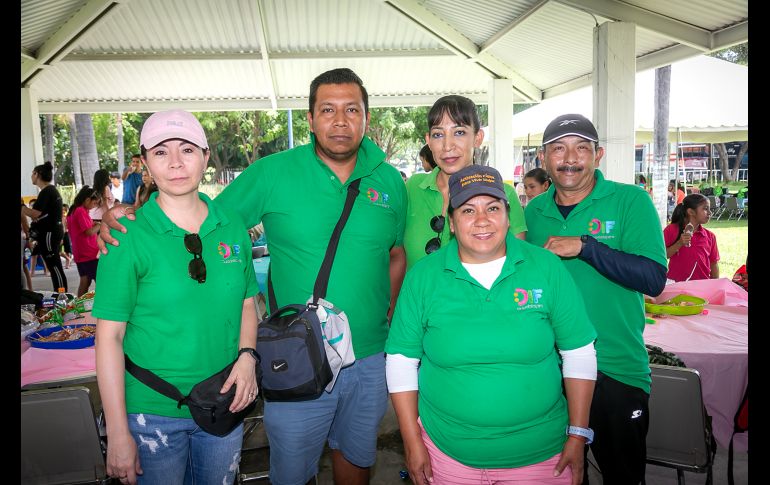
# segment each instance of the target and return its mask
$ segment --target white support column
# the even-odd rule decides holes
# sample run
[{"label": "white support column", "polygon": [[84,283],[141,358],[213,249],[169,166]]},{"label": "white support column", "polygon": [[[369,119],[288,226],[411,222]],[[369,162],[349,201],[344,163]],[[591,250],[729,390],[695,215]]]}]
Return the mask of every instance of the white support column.
[{"label": "white support column", "polygon": [[489,131],[491,137],[489,159],[489,165],[496,168],[502,175],[503,180],[513,185],[514,169],[512,124],[513,110],[513,100],[512,81],[508,79],[494,79],[489,82]]},{"label": "white support column", "polygon": [[624,183],[634,184],[635,137],[634,113],[636,64],[635,57],[635,24],[623,22],[607,22],[594,29],[593,109],[593,121],[597,129],[601,146],[605,147],[605,155],[601,162],[600,168],[606,179]]},{"label": "white support column", "polygon": [[21,88],[21,188],[20,195],[37,195],[38,189],[31,183],[31,175],[32,171],[35,166],[43,163],[43,156],[42,141],[37,103],[37,98],[30,88]]}]

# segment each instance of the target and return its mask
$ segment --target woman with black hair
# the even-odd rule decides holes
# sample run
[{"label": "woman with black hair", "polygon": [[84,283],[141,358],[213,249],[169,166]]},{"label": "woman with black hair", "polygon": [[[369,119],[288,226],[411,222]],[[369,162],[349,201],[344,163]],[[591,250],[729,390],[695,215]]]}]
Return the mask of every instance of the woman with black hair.
[{"label": "woman with black hair", "polygon": [[97,195],[97,204],[90,210],[89,215],[92,220],[96,222],[101,221],[103,213],[110,209],[116,202],[111,190],[111,182],[109,172],[104,169],[99,169],[94,174],[93,189]]},{"label": "woman with black hair", "polygon": [[37,199],[31,208],[22,207],[22,213],[33,220],[30,229],[30,238],[36,242],[32,253],[42,257],[49,271],[53,286],[53,291],[63,288],[67,292],[67,281],[59,254],[64,232],[62,222],[62,198],[56,187],[52,184],[53,174],[53,167],[50,161],[43,164],[35,166],[31,176],[32,183],[40,189]]},{"label": "woman with black hair", "polygon": [[[484,134],[476,106],[470,98],[457,95],[448,95],[438,99],[429,110],[427,118],[429,132],[425,134],[426,145],[437,167],[428,173],[414,174],[407,182],[408,211],[404,230],[404,248],[406,253],[408,270],[419,260],[438,249],[453,237],[446,219],[449,196],[448,180],[453,173],[474,164],[475,149],[479,148],[484,138]],[[523,212],[514,188],[506,183],[505,188],[509,197],[511,210],[509,214],[510,230],[518,239],[525,239],[526,225]]]},{"label": "woman with black hair", "polygon": [[667,277],[675,281],[682,281],[702,279],[715,279],[719,278],[718,262],[720,258],[716,238],[713,232],[706,229],[703,225],[709,222],[711,214],[710,202],[707,197],[701,194],[689,194],[675,208],[671,218],[671,223],[664,229],[663,233],[667,256],[670,260]]},{"label": "woman with black hair", "polygon": [[80,278],[77,294],[78,298],[86,293],[92,281],[96,280],[98,257],[97,235],[100,228],[100,222],[92,220],[89,214],[99,203],[99,193],[94,189],[86,185],[76,195],[67,215],[66,220],[72,240],[73,254]]}]

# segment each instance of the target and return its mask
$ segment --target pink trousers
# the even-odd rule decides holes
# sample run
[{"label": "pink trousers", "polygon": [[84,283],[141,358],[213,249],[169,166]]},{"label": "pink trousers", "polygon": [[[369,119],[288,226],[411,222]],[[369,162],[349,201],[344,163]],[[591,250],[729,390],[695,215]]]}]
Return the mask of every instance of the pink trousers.
[{"label": "pink trousers", "polygon": [[560,458],[560,453],[545,461],[523,467],[487,469],[475,468],[464,465],[440,451],[429,437],[420,423],[423,441],[429,453],[433,475],[433,485],[541,485],[545,484],[560,485],[570,485],[572,476],[571,466],[566,466],[559,477],[553,477],[553,471]]}]

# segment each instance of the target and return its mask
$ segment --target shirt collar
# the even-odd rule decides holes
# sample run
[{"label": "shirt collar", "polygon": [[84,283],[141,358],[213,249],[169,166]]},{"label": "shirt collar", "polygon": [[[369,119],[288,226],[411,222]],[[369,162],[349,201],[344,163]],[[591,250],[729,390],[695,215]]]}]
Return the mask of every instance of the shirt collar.
[{"label": "shirt collar", "polygon": [[[568,219],[573,214],[581,212],[584,208],[592,205],[594,200],[600,199],[612,195],[616,190],[615,185],[606,181],[605,177],[599,169],[594,169],[595,184],[591,192],[581,201],[575,207],[568,216]],[[549,202],[543,206],[542,211],[543,215],[556,218],[562,220],[564,219],[557,207],[555,200],[556,187],[552,183],[543,197],[548,197],[544,200]]]},{"label": "shirt collar", "polygon": [[[148,200],[137,212],[137,214],[142,213],[152,230],[159,234],[170,233],[175,236],[182,237],[188,232],[176,226],[163,211],[157,203],[158,192],[154,192],[150,196]],[[218,208],[206,194],[198,192],[199,199],[205,202],[208,208],[208,214],[201,226],[199,230],[199,236],[202,238],[214,230],[217,226],[229,224],[229,220],[225,214],[221,212]]]},{"label": "shirt collar", "polygon": [[[496,280],[500,280],[516,272],[516,265],[520,262],[525,260],[521,245],[523,242],[519,240],[509,231],[506,235],[506,259],[500,274]],[[457,237],[451,239],[444,250],[444,269],[455,273],[456,278],[471,281],[475,281],[470,275],[467,270],[463,265],[459,257]]]},{"label": "shirt collar", "polygon": [[[386,153],[379,148],[369,137],[364,136],[357,152],[355,167],[347,182],[349,183],[355,180],[372,174],[377,167],[385,161]],[[318,163],[319,163],[328,169],[328,167],[316,153],[316,137],[312,132],[310,135],[311,142],[310,144],[314,155]]]},{"label": "shirt collar", "polygon": [[437,165],[433,170],[426,175],[420,183],[419,187],[423,189],[430,189],[438,191],[437,181],[437,176],[441,170]]}]

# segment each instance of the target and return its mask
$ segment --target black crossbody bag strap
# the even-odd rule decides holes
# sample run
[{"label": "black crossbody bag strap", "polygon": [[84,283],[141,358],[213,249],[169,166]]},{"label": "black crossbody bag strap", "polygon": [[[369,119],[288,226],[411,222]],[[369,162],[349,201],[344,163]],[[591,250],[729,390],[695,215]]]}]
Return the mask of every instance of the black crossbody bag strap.
[{"label": "black crossbody bag strap", "polygon": [[124,353],[125,369],[138,380],[159,393],[177,402],[177,408],[181,408],[181,404],[185,404],[187,398],[174,386],[158,376],[151,371],[136,364]]},{"label": "black crossbody bag strap", "polygon": [[[359,193],[359,188],[361,180],[360,178],[352,182],[348,187],[347,196],[342,213],[333,231],[322,263],[314,286],[313,295],[313,304],[317,305],[319,298],[325,298],[331,270],[342,231],[350,215],[355,199]],[[268,268],[268,295],[271,312],[278,308],[271,281],[271,265]]]}]

